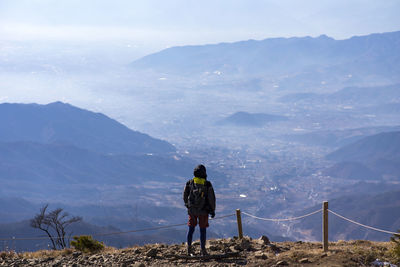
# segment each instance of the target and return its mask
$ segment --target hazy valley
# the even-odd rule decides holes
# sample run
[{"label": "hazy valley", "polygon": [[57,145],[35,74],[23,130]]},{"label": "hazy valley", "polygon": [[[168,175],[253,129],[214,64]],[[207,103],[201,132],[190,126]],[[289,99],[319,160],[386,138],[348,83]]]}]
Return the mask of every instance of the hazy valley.
[{"label": "hazy valley", "polygon": [[[0,101],[5,102],[37,102],[49,105],[0,104],[0,201],[3,207],[0,211],[0,237],[19,236],[26,225],[18,229],[14,222],[30,219],[47,201],[52,207],[61,206],[72,214],[81,216],[93,226],[83,229],[91,232],[134,229],[186,222],[186,213],[181,198],[184,182],[191,178],[193,167],[200,162],[206,165],[217,194],[217,216],[233,213],[236,208],[261,217],[282,218],[305,214],[319,207],[322,201],[329,200],[331,208],[363,223],[393,231],[400,228],[398,217],[387,215],[400,207],[400,156],[400,32],[394,32],[336,40],[328,37],[280,38],[200,46],[173,47],[131,62],[106,65],[100,52],[87,61],[78,61],[63,54],[58,60],[30,58],[31,62],[22,68],[12,44],[3,49],[9,52],[0,57],[1,78]],[[244,217],[244,231],[250,236],[271,235],[273,240],[291,239],[320,240],[320,215],[309,220],[290,223],[269,223]],[[172,231],[149,232],[147,236],[127,235],[120,246],[153,241],[176,242],[184,240],[184,229],[177,228]],[[375,235],[368,231],[352,229],[345,221],[336,221],[331,240],[362,238],[388,241],[388,235]],[[233,217],[211,225],[212,236],[225,237],[237,234]],[[25,89],[47,97],[41,100],[27,99],[22,95]],[[31,243],[16,249],[33,248]],[[44,47],[38,54],[51,53]],[[79,92],[79,98],[71,92]]]}]

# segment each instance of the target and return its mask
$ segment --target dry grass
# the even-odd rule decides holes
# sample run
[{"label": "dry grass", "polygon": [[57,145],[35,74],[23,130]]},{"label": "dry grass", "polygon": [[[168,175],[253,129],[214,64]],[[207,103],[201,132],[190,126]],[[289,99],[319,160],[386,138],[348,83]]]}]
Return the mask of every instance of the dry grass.
[{"label": "dry grass", "polygon": [[[66,256],[70,255],[77,250],[70,248],[65,248],[67,249],[59,250],[43,250],[32,252],[24,252],[16,254],[16,253],[14,254],[19,256],[17,257],[27,258],[25,259],[40,258],[47,258],[51,257],[52,258],[56,258],[60,256]],[[105,247],[102,251],[102,253],[112,254],[116,254],[122,251],[112,247]],[[1,251],[0,256],[2,252]]]},{"label": "dry grass", "polygon": [[0,259],[14,258],[18,256],[18,254],[13,251],[1,251],[0,254]]},{"label": "dry grass", "polygon": [[122,251],[125,251],[122,249],[118,249],[114,247],[105,246],[103,250],[102,249],[102,253],[112,254],[116,254]]},{"label": "dry grass", "polygon": [[19,253],[20,256],[24,258],[48,258],[50,257],[55,258],[61,256],[66,256],[71,254],[75,251],[73,249],[67,248],[68,249],[58,250],[43,250],[32,252],[27,252]]}]

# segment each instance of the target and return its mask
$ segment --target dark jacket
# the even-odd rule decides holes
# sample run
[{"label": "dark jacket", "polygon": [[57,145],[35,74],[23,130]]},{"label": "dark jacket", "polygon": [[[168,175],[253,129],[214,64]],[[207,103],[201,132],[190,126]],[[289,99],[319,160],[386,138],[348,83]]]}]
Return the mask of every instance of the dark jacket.
[{"label": "dark jacket", "polygon": [[215,212],[216,204],[216,200],[214,191],[211,182],[207,180],[205,181],[205,185],[207,188],[206,202],[203,208],[199,209],[195,209],[191,208],[188,207],[188,199],[191,187],[190,184],[195,179],[191,179],[186,183],[183,194],[183,198],[185,205],[188,209],[188,214],[197,216],[200,215],[207,215]]}]

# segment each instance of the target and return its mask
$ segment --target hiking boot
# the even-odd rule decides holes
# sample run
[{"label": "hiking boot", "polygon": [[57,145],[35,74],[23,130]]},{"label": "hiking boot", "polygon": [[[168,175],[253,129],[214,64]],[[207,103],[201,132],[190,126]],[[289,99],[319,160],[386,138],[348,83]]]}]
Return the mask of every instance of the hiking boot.
[{"label": "hiking boot", "polygon": [[191,248],[191,246],[187,246],[187,256],[193,256],[192,246]]},{"label": "hiking boot", "polygon": [[206,249],[204,248],[205,249],[201,249],[200,255],[203,256],[208,256],[209,255]]}]

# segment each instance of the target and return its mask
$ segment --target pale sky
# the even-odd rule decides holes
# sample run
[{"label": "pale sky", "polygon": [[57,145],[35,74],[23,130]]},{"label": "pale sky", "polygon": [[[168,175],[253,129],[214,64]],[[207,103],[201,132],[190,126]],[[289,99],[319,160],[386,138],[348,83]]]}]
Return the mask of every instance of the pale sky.
[{"label": "pale sky", "polygon": [[337,39],[343,39],[356,35],[365,35],[370,33],[396,31],[400,29],[400,0],[304,0],[300,1],[276,0],[130,0],[0,0],[0,40],[15,40],[98,41],[108,41],[123,40],[162,48],[177,45],[228,42],[251,39],[263,39],[271,37],[314,36],[325,34]]}]

